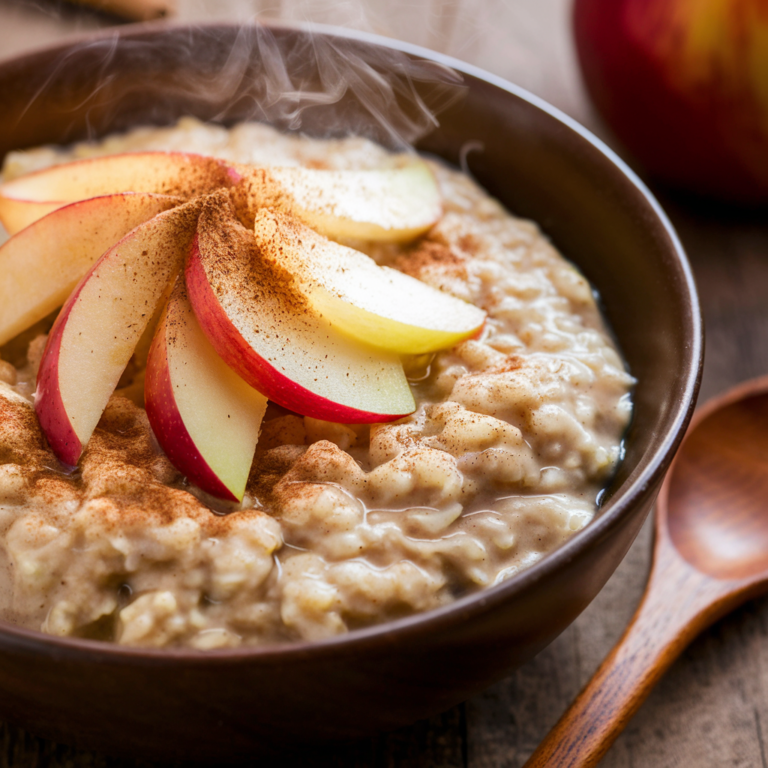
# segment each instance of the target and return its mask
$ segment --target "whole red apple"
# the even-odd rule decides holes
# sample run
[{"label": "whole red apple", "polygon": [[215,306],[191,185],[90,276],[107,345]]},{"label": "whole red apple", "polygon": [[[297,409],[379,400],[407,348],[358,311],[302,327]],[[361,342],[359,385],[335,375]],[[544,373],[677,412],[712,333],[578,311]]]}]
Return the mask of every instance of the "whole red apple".
[{"label": "whole red apple", "polygon": [[619,139],[652,176],[677,187],[727,200],[768,203],[768,0],[574,0],[574,24],[577,49],[587,87],[600,113]]}]

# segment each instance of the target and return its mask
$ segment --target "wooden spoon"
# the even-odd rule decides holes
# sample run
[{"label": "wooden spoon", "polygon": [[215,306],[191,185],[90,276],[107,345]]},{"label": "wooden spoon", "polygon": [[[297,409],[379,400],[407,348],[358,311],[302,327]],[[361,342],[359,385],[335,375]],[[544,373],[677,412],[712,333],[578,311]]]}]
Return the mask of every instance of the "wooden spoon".
[{"label": "wooden spoon", "polygon": [[768,591],[768,376],[740,385],[705,405],[696,415],[660,493],[656,509],[656,526],[653,562],[644,598],[621,639],[583,690],[527,762],[523,768],[583,768],[596,765],[670,665],[697,634],[746,600]]},{"label": "wooden spoon", "polygon": [[177,0],[70,0],[74,3],[89,6],[97,10],[132,21],[147,21],[177,15]]}]

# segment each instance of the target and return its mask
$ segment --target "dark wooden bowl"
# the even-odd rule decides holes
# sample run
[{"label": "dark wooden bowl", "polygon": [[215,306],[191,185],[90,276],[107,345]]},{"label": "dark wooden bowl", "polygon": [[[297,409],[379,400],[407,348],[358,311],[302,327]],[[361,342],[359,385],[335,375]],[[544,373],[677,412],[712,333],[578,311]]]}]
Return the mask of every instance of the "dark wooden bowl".
[{"label": "dark wooden bowl", "polygon": [[[626,553],[647,514],[692,413],[702,366],[702,330],[696,289],[684,253],[666,217],[638,179],[594,137],[554,109],[500,79],[427,51],[346,32],[272,28],[221,26],[200,27],[147,26],[99,35],[0,63],[0,152],[47,142],[65,142],[142,123],[167,123],[186,112],[210,120],[264,119],[317,134],[354,130],[393,143],[392,125],[383,129],[363,102],[349,89],[333,103],[292,110],[271,98],[277,60],[284,61],[289,77],[311,90],[330,77],[313,52],[331,48],[375,70],[401,72],[404,58],[418,62],[410,87],[429,103],[446,96],[428,80],[445,63],[460,71],[466,89],[440,115],[440,125],[419,140],[418,147],[457,164],[471,141],[475,150],[467,157],[472,173],[513,212],[536,220],[564,254],[579,266],[600,292],[606,313],[632,372],[638,377],[635,417],[626,438],[626,458],[607,492],[599,518],[559,550],[503,584],[463,598],[445,608],[319,643],[207,652],[143,650],[49,636],[0,624],[0,716],[54,739],[106,751],[216,761],[286,753],[309,741],[356,737],[406,724],[459,703],[533,656],[566,627],[596,595]],[[404,117],[411,119],[411,100],[394,91]],[[410,130],[406,119],[393,126]]]}]

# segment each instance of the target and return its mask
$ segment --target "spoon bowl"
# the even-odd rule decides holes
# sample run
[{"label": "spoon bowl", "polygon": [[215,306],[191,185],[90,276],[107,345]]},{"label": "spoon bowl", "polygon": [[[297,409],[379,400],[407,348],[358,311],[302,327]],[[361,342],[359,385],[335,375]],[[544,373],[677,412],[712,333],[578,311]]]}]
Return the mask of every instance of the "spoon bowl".
[{"label": "spoon bowl", "polygon": [[768,422],[768,376],[742,385],[707,405],[696,417],[666,487],[665,501],[659,507],[666,514],[670,537],[676,549],[691,566],[715,579],[768,579]]},{"label": "spoon bowl", "polygon": [[587,685],[527,762],[524,768],[587,768],[599,762],[662,675],[698,633],[747,600],[768,591],[768,387],[768,375],[738,386],[706,404],[696,413],[676,459],[661,490],[657,504],[653,562],[645,594],[626,631]]}]

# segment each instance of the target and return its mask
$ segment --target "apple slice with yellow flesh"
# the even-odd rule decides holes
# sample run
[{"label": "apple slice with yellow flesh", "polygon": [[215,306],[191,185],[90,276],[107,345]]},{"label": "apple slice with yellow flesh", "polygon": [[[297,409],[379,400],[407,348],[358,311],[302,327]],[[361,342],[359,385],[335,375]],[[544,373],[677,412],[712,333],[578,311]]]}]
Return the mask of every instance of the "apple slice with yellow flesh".
[{"label": "apple slice with yellow flesh", "polygon": [[438,221],[442,214],[441,194],[434,175],[426,162],[415,160],[399,167],[364,170],[326,170],[295,167],[275,168],[236,167],[243,178],[236,189],[241,197],[237,202],[253,214],[263,207],[275,208],[293,214],[318,232],[332,238],[392,242],[406,242],[424,233]]},{"label": "apple slice with yellow flesh", "polygon": [[138,152],[91,158],[54,166],[22,176],[0,185],[0,219],[9,233],[13,234],[53,211],[71,202],[122,192],[145,192],[175,196],[186,199],[234,184],[240,176],[223,161],[204,156],[178,152]]},{"label": "apple slice with yellow flesh", "polygon": [[194,232],[199,203],[191,202],[161,213],[133,230],[103,255],[83,279],[63,307],[50,333],[38,374],[35,407],[41,426],[54,452],[66,464],[75,465],[98,422],[145,328],[172,278],[180,272]]},{"label": "apple slice with yellow flesh", "polygon": [[120,193],[72,203],[53,212],[19,232],[0,248],[0,272],[3,276],[0,286],[0,344],[4,343],[63,304],[80,280],[104,252],[136,226],[180,202],[179,198],[141,193]]},{"label": "apple slice with yellow flesh", "polygon": [[396,270],[380,266],[365,254],[327,239],[286,213],[263,209],[257,213],[254,224],[256,241],[263,259],[275,265],[280,265],[293,276],[296,286],[312,305],[333,325],[361,341],[402,354],[426,353],[449,347],[476,334],[484,324],[486,314],[477,307]]},{"label": "apple slice with yellow flesh", "polygon": [[231,501],[242,501],[267,401],[265,397],[247,384],[221,360],[200,328],[187,297],[184,281],[180,279],[176,284],[151,346],[146,368],[145,391],[146,412],[155,435],[173,465],[198,487],[214,496]]},{"label": "apple slice with yellow flesh", "polygon": [[415,404],[398,356],[359,342],[340,333],[315,312],[295,288],[292,276],[278,265],[264,263],[251,232],[237,221],[227,195],[216,194],[203,206],[198,225],[198,232],[187,263],[186,280],[190,300],[202,329],[222,359],[246,381],[278,404],[307,416],[339,422],[354,423],[391,421],[412,412]]}]

